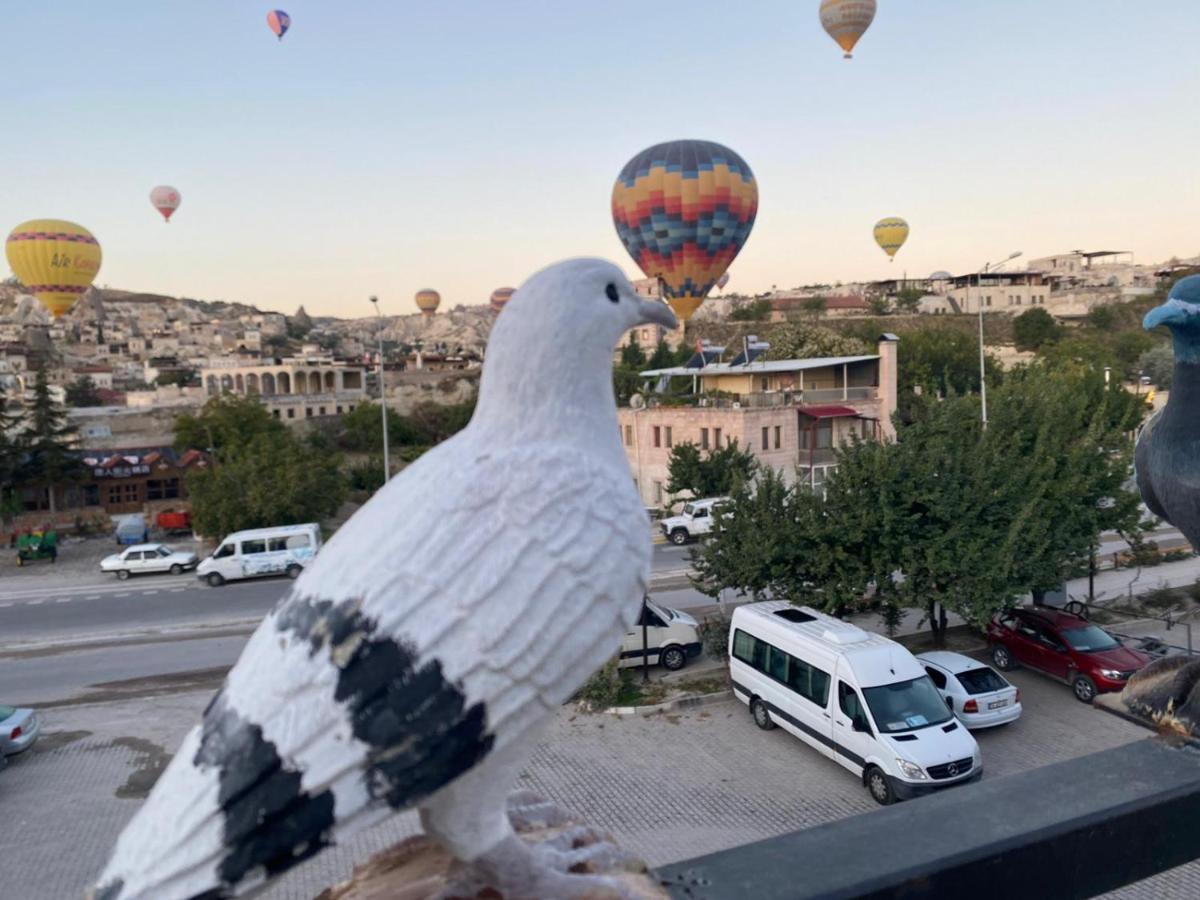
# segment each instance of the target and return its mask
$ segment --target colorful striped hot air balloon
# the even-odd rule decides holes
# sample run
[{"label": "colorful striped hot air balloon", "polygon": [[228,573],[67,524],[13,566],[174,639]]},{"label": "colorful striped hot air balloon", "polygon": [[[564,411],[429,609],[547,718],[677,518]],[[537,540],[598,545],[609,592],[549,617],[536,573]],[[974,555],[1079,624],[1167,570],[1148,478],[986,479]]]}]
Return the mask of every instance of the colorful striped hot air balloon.
[{"label": "colorful striped hot air balloon", "polygon": [[619,174],[612,193],[612,213],[618,235],[630,255],[648,277],[660,279],[667,302],[681,320],[689,320],[744,245],[755,222],[758,203],[757,183],[748,165],[737,153],[717,143],[698,140],[683,140],[655,145],[632,158]]},{"label": "colorful striped hot air balloon", "polygon": [[494,290],[491,295],[489,301],[489,305],[494,313],[499,314],[510,300],[515,291],[513,287],[501,287]]},{"label": "colorful striped hot air balloon", "polygon": [[416,293],[415,298],[416,305],[423,315],[427,317],[433,317],[440,304],[441,297],[437,291],[432,289],[422,289]]},{"label": "colorful striped hot air balloon", "polygon": [[277,37],[281,41],[290,27],[291,20],[289,15],[284,11],[276,9],[269,12],[267,16],[267,22],[271,30]]},{"label": "colorful striped hot air balloon", "polygon": [[819,12],[820,20],[824,29],[839,45],[843,49],[845,58],[850,59],[855,46],[872,23],[877,11],[876,0],[822,0]]},{"label": "colorful striped hot air balloon", "polygon": [[152,189],[150,196],[151,203],[169,224],[170,218],[181,202],[181,195],[175,188],[163,185]]},{"label": "colorful striped hot air balloon", "polygon": [[92,283],[101,265],[102,255],[98,240],[84,227],[67,221],[43,219],[27,221],[15,227],[6,240],[6,254],[9,265],[28,291],[36,297],[56,319],[65,314]]},{"label": "colorful striped hot air balloon", "polygon": [[874,235],[876,242],[887,254],[892,260],[905,243],[909,234],[909,225],[904,219],[897,217],[890,217],[880,220],[874,227]]}]

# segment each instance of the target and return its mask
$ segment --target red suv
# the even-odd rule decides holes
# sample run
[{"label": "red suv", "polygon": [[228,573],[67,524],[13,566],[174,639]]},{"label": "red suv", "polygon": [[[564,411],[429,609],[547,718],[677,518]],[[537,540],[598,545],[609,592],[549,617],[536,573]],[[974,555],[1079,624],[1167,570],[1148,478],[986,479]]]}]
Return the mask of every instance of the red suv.
[{"label": "red suv", "polygon": [[1089,704],[1097,693],[1121,691],[1130,677],[1152,659],[1146,654],[1126,647],[1102,629],[1083,618],[1055,609],[1040,606],[1009,610],[997,616],[988,627],[987,636],[993,661],[1000,670],[1009,670],[1023,665],[1052,676],[1070,685],[1079,700]]}]

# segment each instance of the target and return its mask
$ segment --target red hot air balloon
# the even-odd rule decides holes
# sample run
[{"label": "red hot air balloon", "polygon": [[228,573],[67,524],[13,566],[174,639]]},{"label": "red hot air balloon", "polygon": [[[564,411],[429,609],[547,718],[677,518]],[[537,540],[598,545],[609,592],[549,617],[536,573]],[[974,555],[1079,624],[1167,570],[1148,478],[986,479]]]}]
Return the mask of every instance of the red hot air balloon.
[{"label": "red hot air balloon", "polygon": [[181,203],[181,194],[174,188],[163,184],[152,189],[150,199],[152,204],[168,224],[172,215]]},{"label": "red hot air balloon", "polygon": [[269,12],[267,16],[267,22],[270,28],[281,42],[284,36],[290,27],[290,16],[284,11],[276,9]]},{"label": "red hot air balloon", "polygon": [[489,304],[494,313],[499,314],[511,298],[516,289],[509,287],[501,287],[493,291],[490,297]]}]

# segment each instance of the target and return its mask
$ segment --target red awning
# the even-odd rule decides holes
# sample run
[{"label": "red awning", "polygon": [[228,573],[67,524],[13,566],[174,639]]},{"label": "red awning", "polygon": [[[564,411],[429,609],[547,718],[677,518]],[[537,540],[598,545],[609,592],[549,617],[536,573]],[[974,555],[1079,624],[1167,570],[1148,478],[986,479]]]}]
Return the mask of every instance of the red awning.
[{"label": "red awning", "polygon": [[860,417],[861,413],[857,410],[845,406],[829,405],[819,406],[800,407],[799,410],[803,414],[816,419],[821,419],[845,417]]}]

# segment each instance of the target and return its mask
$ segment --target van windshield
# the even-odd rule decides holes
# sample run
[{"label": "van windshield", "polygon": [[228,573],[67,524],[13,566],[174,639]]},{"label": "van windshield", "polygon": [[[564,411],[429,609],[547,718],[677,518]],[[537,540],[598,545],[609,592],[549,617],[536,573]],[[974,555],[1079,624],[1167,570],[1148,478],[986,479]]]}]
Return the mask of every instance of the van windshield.
[{"label": "van windshield", "polygon": [[690,503],[684,505],[682,512],[684,516],[693,516],[695,511],[695,506]]},{"label": "van windshield", "polygon": [[864,689],[865,698],[877,726],[882,733],[895,733],[919,729],[948,721],[952,716],[946,704],[927,676],[922,676],[913,680]]}]

